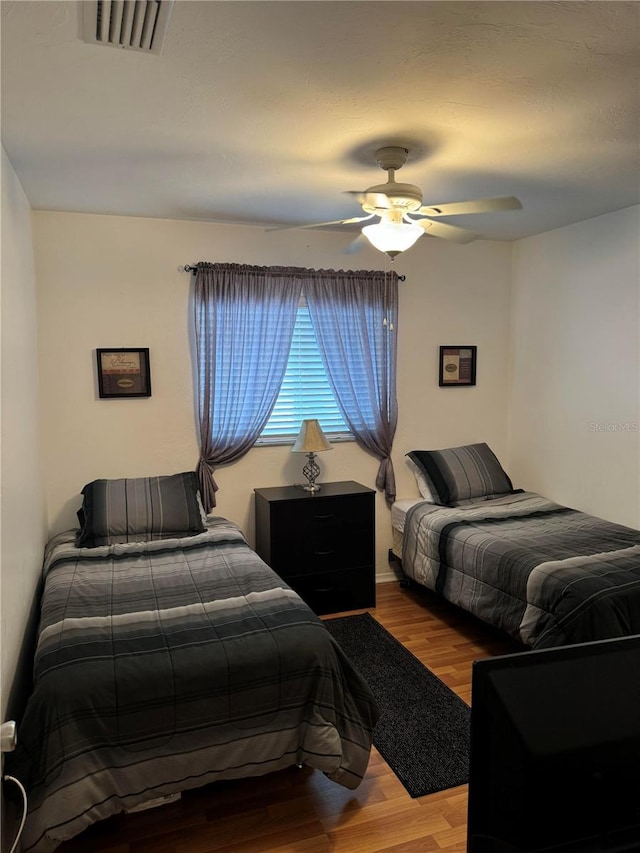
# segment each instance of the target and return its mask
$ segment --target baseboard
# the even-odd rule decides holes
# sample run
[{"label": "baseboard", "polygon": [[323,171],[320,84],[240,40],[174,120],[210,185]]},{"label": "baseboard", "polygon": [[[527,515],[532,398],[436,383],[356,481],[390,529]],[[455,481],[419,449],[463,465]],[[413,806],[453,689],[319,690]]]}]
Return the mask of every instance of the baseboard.
[{"label": "baseboard", "polygon": [[375,582],[378,583],[397,582],[399,579],[397,575],[393,570],[387,569],[386,571],[378,572],[376,573]]}]

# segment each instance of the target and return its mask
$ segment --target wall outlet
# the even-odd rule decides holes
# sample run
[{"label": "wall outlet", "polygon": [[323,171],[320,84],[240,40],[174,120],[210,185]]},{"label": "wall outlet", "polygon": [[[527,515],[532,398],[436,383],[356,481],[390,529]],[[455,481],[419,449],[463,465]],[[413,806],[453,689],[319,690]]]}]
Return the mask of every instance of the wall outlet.
[{"label": "wall outlet", "polygon": [[6,721],[0,727],[0,752],[10,752],[15,750],[17,742],[17,727],[15,721]]}]

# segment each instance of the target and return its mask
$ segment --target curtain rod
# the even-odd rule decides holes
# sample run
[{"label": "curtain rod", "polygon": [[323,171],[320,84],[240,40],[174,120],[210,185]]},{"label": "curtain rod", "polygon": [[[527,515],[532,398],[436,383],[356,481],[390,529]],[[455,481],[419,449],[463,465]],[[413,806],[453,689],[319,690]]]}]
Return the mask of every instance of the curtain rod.
[{"label": "curtain rod", "polygon": [[[197,272],[197,265],[190,264],[186,264],[177,268],[182,272],[194,273]],[[406,276],[404,275],[398,275],[398,281],[406,281]]]}]

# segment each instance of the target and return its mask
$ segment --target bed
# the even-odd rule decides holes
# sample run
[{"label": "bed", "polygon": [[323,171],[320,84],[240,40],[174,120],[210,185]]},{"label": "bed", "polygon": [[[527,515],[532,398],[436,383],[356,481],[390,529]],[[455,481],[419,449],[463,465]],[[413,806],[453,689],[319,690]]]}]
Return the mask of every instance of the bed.
[{"label": "bed", "polygon": [[[180,476],[170,502],[168,484],[152,477],[139,481],[98,481],[85,487],[80,529],[57,534],[46,547],[41,615],[34,669],[34,688],[19,728],[19,742],[7,769],[27,787],[30,805],[23,838],[24,851],[46,853],[100,819],[213,781],[266,774],[293,765],[310,765],[346,788],[357,788],[366,770],[378,711],[368,687],[313,612],[248,546],[238,526],[223,518],[202,519],[198,512],[197,483],[190,473]],[[170,504],[176,496],[189,498],[189,513],[172,513]],[[125,520],[114,524],[116,503],[126,502]]]},{"label": "bed", "polygon": [[534,649],[624,636],[640,633],[640,531],[601,519],[554,502],[538,494],[515,489],[486,443],[436,451],[413,451],[409,454],[422,498],[398,501],[391,512],[394,536],[393,552],[400,558],[403,575]]}]

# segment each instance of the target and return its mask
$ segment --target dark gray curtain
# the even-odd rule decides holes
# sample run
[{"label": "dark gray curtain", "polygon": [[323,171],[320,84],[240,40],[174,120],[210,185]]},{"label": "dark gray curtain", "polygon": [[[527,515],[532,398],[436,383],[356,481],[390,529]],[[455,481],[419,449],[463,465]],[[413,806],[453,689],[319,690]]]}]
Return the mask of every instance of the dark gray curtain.
[{"label": "dark gray curtain", "polygon": [[199,263],[195,279],[195,328],[197,371],[197,397],[201,452],[197,470],[204,508],[207,513],[215,506],[217,486],[213,475],[215,467],[241,458],[254,444],[267,422],[277,398],[286,368],[301,290],[300,280],[291,268]]},{"label": "dark gray curtain", "polygon": [[322,271],[303,279],[303,287],[319,345],[335,395],[344,417],[358,444],[381,460],[375,485],[385,492],[386,501],[392,502],[396,496],[395,478],[391,457],[392,446],[397,424],[398,412],[396,390],[398,279],[396,272],[348,271]]}]

